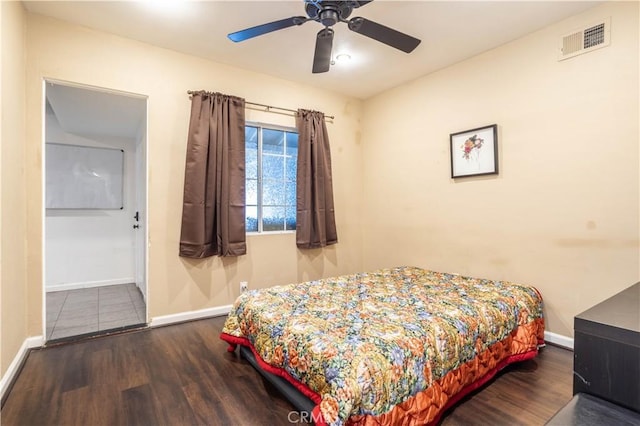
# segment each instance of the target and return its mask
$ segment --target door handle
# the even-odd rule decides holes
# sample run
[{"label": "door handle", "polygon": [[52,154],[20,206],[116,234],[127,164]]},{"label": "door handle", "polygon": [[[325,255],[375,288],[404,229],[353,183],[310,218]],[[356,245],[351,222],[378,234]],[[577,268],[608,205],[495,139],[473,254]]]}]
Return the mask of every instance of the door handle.
[{"label": "door handle", "polygon": [[136,211],[134,218],[136,221],[137,223],[139,220],[139,213],[140,212]]}]

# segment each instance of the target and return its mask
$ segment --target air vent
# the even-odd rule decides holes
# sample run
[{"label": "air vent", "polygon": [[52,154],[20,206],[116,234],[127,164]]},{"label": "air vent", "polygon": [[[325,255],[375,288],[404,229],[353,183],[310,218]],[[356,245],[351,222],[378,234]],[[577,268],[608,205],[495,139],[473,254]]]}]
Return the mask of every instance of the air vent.
[{"label": "air vent", "polygon": [[585,27],[563,36],[561,40],[559,60],[563,60],[610,45],[610,17],[601,21]]}]

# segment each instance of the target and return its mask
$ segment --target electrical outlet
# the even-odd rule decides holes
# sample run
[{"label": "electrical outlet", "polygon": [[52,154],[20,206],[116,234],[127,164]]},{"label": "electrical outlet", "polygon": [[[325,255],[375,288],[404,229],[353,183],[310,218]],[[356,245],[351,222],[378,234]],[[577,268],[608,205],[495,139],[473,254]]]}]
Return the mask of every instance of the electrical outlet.
[{"label": "electrical outlet", "polygon": [[241,281],[240,284],[240,293],[243,293],[247,291],[248,289],[248,282],[244,281]]}]

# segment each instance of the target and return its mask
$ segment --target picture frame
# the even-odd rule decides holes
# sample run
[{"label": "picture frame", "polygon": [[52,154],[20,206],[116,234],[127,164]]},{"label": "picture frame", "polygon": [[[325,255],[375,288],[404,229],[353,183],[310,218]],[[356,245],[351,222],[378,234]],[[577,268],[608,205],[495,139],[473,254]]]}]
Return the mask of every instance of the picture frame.
[{"label": "picture frame", "polygon": [[498,149],[497,124],[490,125],[454,133],[450,134],[451,178],[456,178],[485,175],[498,174]]}]

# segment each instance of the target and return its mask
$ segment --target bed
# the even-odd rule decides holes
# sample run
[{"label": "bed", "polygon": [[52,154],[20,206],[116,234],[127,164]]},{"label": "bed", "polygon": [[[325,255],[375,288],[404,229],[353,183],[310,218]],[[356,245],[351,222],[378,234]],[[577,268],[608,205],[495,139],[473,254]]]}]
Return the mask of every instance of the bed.
[{"label": "bed", "polygon": [[240,344],[256,356],[254,365],[268,374],[281,377],[300,393],[315,403],[311,418],[318,425],[428,425],[437,423],[444,412],[467,394],[481,386],[508,364],[535,357],[543,342],[544,324],[541,295],[534,287],[503,281],[494,281],[432,271],[416,267],[403,266],[245,292],[236,300],[225,323],[220,337],[229,343],[231,352]]}]

